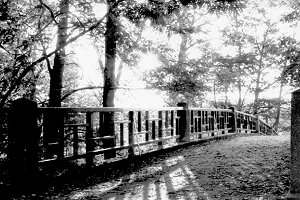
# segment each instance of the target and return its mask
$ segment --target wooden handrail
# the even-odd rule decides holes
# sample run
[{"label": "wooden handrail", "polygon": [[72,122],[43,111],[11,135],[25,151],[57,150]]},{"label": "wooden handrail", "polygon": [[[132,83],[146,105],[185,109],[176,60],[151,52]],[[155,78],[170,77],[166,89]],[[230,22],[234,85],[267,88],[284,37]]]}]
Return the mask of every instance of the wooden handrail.
[{"label": "wooden handrail", "polygon": [[148,108],[144,107],[140,108],[134,107],[100,107],[102,108],[96,107],[84,107],[86,108],[78,107],[40,107],[39,110],[43,112],[52,111],[71,112],[116,112],[135,111],[159,111],[178,110],[183,110],[183,107],[160,107],[154,108],[156,107]]}]

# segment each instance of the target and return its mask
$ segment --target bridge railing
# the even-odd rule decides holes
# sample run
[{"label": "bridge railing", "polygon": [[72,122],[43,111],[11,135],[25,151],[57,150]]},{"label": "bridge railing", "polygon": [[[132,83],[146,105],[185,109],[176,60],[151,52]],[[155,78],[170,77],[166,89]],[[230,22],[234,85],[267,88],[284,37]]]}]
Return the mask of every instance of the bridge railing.
[{"label": "bridge railing", "polygon": [[[155,151],[177,145],[179,141],[179,120],[178,111],[183,109],[180,107],[168,107],[164,108],[153,108],[149,109],[127,108],[40,108],[41,118],[40,122],[42,129],[41,145],[42,149],[40,162],[47,162],[59,159],[70,159],[87,158],[88,162],[93,162],[95,158],[98,163],[111,162],[117,160],[128,158],[128,156],[139,155],[150,152]],[[56,132],[55,137],[52,138],[42,137],[47,134],[48,116],[56,116],[60,121],[61,125],[57,125],[56,128],[50,127],[50,130]]]},{"label": "bridge railing", "polygon": [[253,133],[266,134],[270,135],[272,134],[276,134],[276,131],[268,124],[262,120],[261,119],[260,120],[258,114],[257,116],[242,112],[238,111],[235,111],[236,118],[237,122],[237,133],[247,134],[249,133]]},{"label": "bridge railing", "polygon": [[[149,108],[36,108],[29,102],[24,104],[20,103],[11,109],[9,127],[11,156],[14,163],[13,166],[17,165],[18,159],[24,161],[23,154],[28,157],[30,162],[36,157],[37,163],[41,164],[46,163],[51,163],[57,161],[76,160],[81,159],[88,165],[100,164],[125,159],[132,156],[140,155],[192,142],[195,142],[237,134],[249,134],[253,133],[264,134],[274,134],[271,127],[261,120],[256,116],[230,109],[218,109],[190,108],[185,104],[181,104],[177,107]],[[27,155],[29,152],[38,155],[34,156]],[[19,148],[26,146],[26,150]],[[20,152],[15,152],[16,148]],[[33,133],[37,135],[32,137]],[[30,145],[35,147],[30,148]]]},{"label": "bridge railing", "polygon": [[[110,162],[117,160],[129,158],[127,156],[139,155],[168,148],[182,143],[199,141],[231,134],[235,133],[242,134],[260,133],[261,134],[271,134],[270,127],[255,116],[237,111],[233,111],[229,109],[215,109],[172,107],[167,107],[163,108],[100,108],[39,108],[40,114],[40,126],[42,131],[42,135],[40,143],[40,161],[41,163],[64,159],[65,160],[85,158],[87,162],[94,163],[95,161],[99,163]],[[55,116],[55,120],[49,129],[49,116]]]}]

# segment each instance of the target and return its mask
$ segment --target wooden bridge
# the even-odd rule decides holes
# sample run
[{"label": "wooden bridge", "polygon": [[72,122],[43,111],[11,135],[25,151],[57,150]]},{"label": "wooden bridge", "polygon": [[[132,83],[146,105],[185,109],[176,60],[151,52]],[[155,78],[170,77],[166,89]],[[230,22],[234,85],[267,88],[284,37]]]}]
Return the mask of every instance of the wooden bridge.
[{"label": "wooden bridge", "polygon": [[[20,105],[12,106],[10,129],[11,148],[10,155],[13,165],[24,159],[24,153],[16,151],[22,143],[26,142],[33,147],[31,151],[34,155],[29,155],[30,159],[34,157],[39,165],[53,162],[82,159],[87,165],[97,165],[112,162],[147,153],[191,143],[238,134],[276,134],[270,126],[264,122],[257,116],[252,115],[231,109],[218,109],[190,108],[185,103],[181,104],[177,107],[169,107],[144,109],[132,108],[38,108],[25,101],[24,105]],[[29,135],[36,131],[36,139]],[[33,116],[30,122],[27,116]],[[37,142],[28,141],[28,137],[32,140]],[[29,166],[34,166],[33,162]]]}]

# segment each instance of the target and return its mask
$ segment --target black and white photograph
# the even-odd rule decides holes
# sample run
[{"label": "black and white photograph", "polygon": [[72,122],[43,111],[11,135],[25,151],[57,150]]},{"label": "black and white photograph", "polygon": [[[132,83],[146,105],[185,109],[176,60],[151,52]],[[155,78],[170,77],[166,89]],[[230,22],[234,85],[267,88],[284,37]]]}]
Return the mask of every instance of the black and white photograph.
[{"label": "black and white photograph", "polygon": [[7,200],[300,200],[300,0],[0,0],[0,200]]}]

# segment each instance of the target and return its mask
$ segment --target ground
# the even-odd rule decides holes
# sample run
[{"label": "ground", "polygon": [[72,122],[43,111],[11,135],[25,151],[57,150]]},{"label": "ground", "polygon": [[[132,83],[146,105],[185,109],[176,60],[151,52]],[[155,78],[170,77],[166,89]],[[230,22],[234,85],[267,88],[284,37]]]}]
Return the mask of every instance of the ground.
[{"label": "ground", "polygon": [[184,199],[188,200],[205,199],[209,200],[226,199],[254,199],[258,200],[269,199],[279,199],[287,194],[289,185],[288,180],[289,174],[290,138],[288,134],[276,136],[250,136],[236,137],[224,140],[212,141],[208,143],[189,146],[165,153],[148,159],[147,164],[142,165],[130,173],[112,178],[108,181],[104,182],[98,177],[87,177],[95,180],[86,182],[90,184],[74,185],[54,192],[49,192],[42,194],[30,194],[37,199],[66,199],[74,200],[97,199],[120,200],[145,200],[156,199],[163,200]]}]

